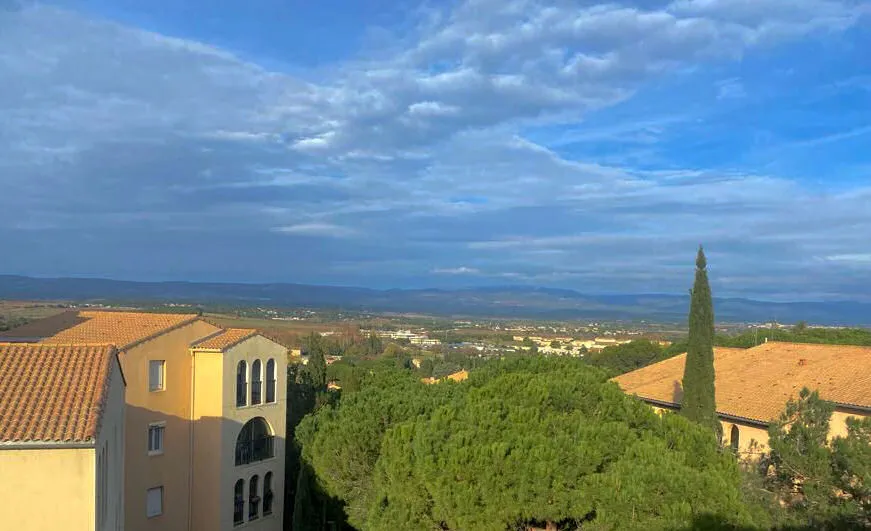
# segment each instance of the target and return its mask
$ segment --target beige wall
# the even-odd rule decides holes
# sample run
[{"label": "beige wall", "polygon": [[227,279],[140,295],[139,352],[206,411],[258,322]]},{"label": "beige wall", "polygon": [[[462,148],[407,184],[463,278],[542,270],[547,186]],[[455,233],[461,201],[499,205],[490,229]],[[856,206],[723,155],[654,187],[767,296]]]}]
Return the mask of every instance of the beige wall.
[{"label": "beige wall", "polygon": [[846,419],[851,417],[856,418],[863,418],[867,416],[857,413],[849,412],[849,413],[842,410],[837,410],[833,412],[830,422],[830,437],[845,437],[847,433]]},{"label": "beige wall", "polygon": [[721,423],[723,431],[722,445],[727,448],[732,446],[733,427],[735,427],[738,438],[738,454],[741,458],[750,459],[755,459],[761,456],[761,453],[768,450],[768,435],[767,428],[728,420],[721,419]]},{"label": "beige wall", "polygon": [[[221,523],[219,529],[223,531],[233,529],[233,489],[236,482],[240,478],[245,480],[245,525],[235,527],[261,531],[279,531],[282,527],[284,483],[284,458],[286,435],[286,394],[287,348],[261,336],[255,336],[224,352],[223,405],[223,416],[226,420],[222,444],[222,476],[220,498],[220,511]],[[276,363],[276,403],[237,408],[235,402],[236,367],[239,361],[245,359],[249,373],[248,400],[250,404],[251,377],[250,372],[254,359],[261,359],[263,374],[263,400],[266,396],[266,361],[273,358]],[[270,426],[275,436],[275,457],[268,460],[237,467],[234,462],[236,440],[243,425],[253,417],[263,417]],[[273,472],[273,514],[247,523],[248,507],[248,481],[255,474],[259,476],[261,497],[263,488],[263,479],[266,472]]]},{"label": "beige wall", "polygon": [[222,437],[225,421],[222,417],[223,407],[223,355],[219,352],[194,351],[192,355],[194,362],[194,414],[194,440],[192,500],[191,529],[195,531],[212,531],[218,529],[220,525],[221,509],[218,504],[221,485]]},{"label": "beige wall", "polygon": [[[127,383],[127,414],[126,423],[125,518],[127,531],[187,530],[190,505],[191,457],[192,361],[189,350],[190,343],[221,330],[203,321],[196,321],[122,352],[121,360]],[[147,429],[150,422],[166,422],[164,454],[155,456],[147,456]],[[148,360],[165,360],[165,391],[153,392],[148,391]],[[146,517],[146,489],[163,485],[164,491],[163,515],[151,518]]]},{"label": "beige wall", "polygon": [[[115,531],[124,529],[124,497],[125,439],[125,387],[119,364],[113,360],[109,381],[108,397],[101,419],[95,447],[96,456],[104,455],[103,459],[95,458],[95,510],[98,531]],[[105,484],[101,490],[100,480],[102,476]],[[105,473],[99,468],[106,467]]]},{"label": "beige wall", "polygon": [[23,450],[5,449],[0,450],[0,469],[3,479],[0,483],[0,494],[3,510],[0,528],[12,531],[41,531],[52,530],[75,531],[93,531],[95,527],[95,454],[93,448],[73,449],[27,449]]}]

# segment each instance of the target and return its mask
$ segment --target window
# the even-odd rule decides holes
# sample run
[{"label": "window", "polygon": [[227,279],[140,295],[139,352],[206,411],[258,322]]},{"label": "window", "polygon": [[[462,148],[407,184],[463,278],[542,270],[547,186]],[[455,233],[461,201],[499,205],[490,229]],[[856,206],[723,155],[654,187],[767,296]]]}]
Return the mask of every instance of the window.
[{"label": "window", "polygon": [[146,516],[149,518],[160,516],[163,512],[163,486],[158,486],[160,487],[151,488],[147,490],[146,512]]},{"label": "window", "polygon": [[272,403],[276,401],[276,390],[275,367],[275,363],[274,359],[267,360],[266,369],[266,403]]},{"label": "window", "polygon": [[259,508],[260,498],[258,495],[258,475],[251,476],[249,483],[249,513],[248,517],[249,521],[257,519],[259,516]]},{"label": "window", "polygon": [[239,362],[237,369],[236,399],[237,408],[247,405],[247,366],[245,360]]},{"label": "window", "polygon": [[234,490],[234,505],[233,522],[235,526],[244,523],[244,479],[240,479],[235,483]]},{"label": "window", "polygon": [[260,360],[255,360],[252,365],[251,384],[251,405],[261,404],[262,379],[261,374],[262,365]]},{"label": "window", "polygon": [[730,436],[730,445],[733,451],[738,451],[740,442],[739,438],[740,436],[739,429],[737,425],[733,425],[731,429]]},{"label": "window", "polygon": [[268,459],[273,457],[274,447],[274,438],[268,425],[263,417],[257,417],[248,421],[242,428],[238,436],[235,451],[235,465],[238,466]]},{"label": "window", "polygon": [[273,475],[272,472],[267,472],[264,477],[263,496],[263,515],[266,516],[272,514],[272,505],[274,497],[272,486],[272,479]]},{"label": "window", "polygon": [[163,454],[164,448],[164,442],[165,422],[154,423],[148,425],[148,455],[158,455]]},{"label": "window", "polygon": [[160,391],[165,389],[165,383],[164,379],[165,373],[165,360],[149,360],[149,391]]}]

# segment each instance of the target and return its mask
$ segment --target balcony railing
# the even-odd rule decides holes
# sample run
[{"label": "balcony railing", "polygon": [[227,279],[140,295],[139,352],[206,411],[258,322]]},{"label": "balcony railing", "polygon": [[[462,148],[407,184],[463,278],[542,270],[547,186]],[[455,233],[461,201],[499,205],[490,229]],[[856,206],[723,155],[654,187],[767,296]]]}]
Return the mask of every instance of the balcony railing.
[{"label": "balcony railing", "polygon": [[235,453],[235,464],[238,466],[260,461],[274,457],[274,436],[265,436],[247,441],[239,441],[236,446]]},{"label": "balcony railing", "polygon": [[247,383],[243,382],[237,382],[236,389],[236,403],[237,407],[247,406]]},{"label": "balcony railing", "polygon": [[234,502],[234,525],[241,525],[244,521],[244,499],[237,497]]},{"label": "balcony railing", "polygon": [[264,492],[263,505],[263,515],[266,516],[272,514],[272,507],[274,496],[273,492],[271,490]]},{"label": "balcony railing", "polygon": [[266,392],[266,402],[271,403],[275,402],[276,380],[274,379],[267,379]]},{"label": "balcony railing", "polygon": [[261,393],[262,387],[262,381],[252,381],[251,394],[251,401],[252,405],[256,405],[261,403],[261,399],[262,395]]}]

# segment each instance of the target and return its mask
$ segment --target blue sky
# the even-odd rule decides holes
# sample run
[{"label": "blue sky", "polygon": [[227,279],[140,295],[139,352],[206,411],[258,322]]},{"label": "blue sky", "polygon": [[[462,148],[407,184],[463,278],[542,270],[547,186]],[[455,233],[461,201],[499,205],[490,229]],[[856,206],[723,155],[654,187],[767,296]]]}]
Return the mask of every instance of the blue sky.
[{"label": "blue sky", "polygon": [[386,287],[446,287],[517,284],[565,287],[592,293],[685,293],[691,281],[696,245],[704,242],[717,295],[793,300],[871,298],[871,2],[854,0],[651,0],[633,2],[486,0],[424,2],[375,0],[253,0],[249,2],[143,0],[0,1],[0,272],[44,276],[97,276],[142,280],[277,281]]}]

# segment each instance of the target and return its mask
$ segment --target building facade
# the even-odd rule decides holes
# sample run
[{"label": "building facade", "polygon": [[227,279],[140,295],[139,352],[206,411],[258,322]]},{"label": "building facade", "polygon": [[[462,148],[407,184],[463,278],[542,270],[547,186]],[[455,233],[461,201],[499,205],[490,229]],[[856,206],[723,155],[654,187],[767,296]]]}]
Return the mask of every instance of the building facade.
[{"label": "building facade", "polygon": [[[130,531],[182,530],[281,529],[283,513],[285,418],[286,414],[285,384],[287,348],[258,334],[254,330],[224,329],[194,315],[99,311],[77,312],[76,319],[62,318],[63,327],[40,340],[48,344],[62,344],[72,341],[105,341],[118,346],[121,367],[127,377],[124,502],[125,528]],[[237,368],[242,361],[245,365],[246,405],[237,405]],[[234,489],[238,480],[243,479],[243,519],[236,518]],[[247,433],[249,454],[244,464],[236,464],[237,441]]]},{"label": "building facade", "polygon": [[[723,430],[723,444],[733,448],[742,458],[755,458],[768,450],[768,428],[783,412],[788,400],[795,399],[802,388],[819,391],[821,398],[833,403],[835,410],[830,420],[830,437],[847,435],[846,420],[851,417],[871,417],[871,347],[768,342],[750,349],[714,348],[716,408]],[[682,383],[686,354],[677,356],[619,376],[612,379],[628,394],[634,395],[661,411],[679,411],[682,398]]]},{"label": "building facade", "polygon": [[125,406],[124,401],[125,380],[116,351],[111,345],[74,345],[54,346],[24,343],[0,343],[0,450],[0,497],[5,508],[1,528],[19,531],[59,529],[71,531],[115,531],[124,529]]}]

